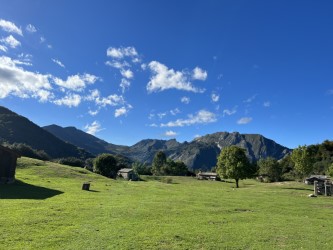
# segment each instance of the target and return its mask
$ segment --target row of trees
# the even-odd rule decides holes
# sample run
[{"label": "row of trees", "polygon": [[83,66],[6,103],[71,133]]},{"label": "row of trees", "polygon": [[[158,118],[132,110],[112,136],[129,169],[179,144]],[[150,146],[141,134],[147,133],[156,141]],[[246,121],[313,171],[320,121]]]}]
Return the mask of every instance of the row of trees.
[{"label": "row of trees", "polygon": [[333,176],[333,141],[326,141],[319,145],[301,146],[293,150],[292,154],[279,161],[270,157],[264,159],[260,159],[257,163],[251,164],[246,156],[245,149],[234,146],[227,147],[222,150],[218,158],[216,169],[217,173],[223,178],[230,178],[235,179],[237,188],[239,179],[249,178],[255,175],[263,175],[269,181],[279,181],[285,179],[302,179],[311,174],[325,174]]}]

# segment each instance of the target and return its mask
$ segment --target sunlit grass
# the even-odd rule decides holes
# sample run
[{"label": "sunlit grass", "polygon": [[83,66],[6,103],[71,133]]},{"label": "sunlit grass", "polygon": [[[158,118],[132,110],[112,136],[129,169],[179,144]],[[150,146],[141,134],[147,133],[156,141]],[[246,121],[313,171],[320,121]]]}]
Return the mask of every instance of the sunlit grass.
[{"label": "sunlit grass", "polygon": [[[199,181],[190,177],[172,177],[172,182],[168,183],[162,179],[149,177],[140,182],[114,181],[89,172],[83,169],[64,166],[52,163],[23,158],[19,162],[16,177],[20,181],[13,185],[0,185],[0,207],[1,211],[0,224],[0,249],[282,249],[329,249],[333,247],[332,223],[333,211],[333,198],[328,197],[308,198],[307,195],[312,192],[311,187],[300,183],[291,182],[274,184],[264,184],[251,180],[241,181],[239,189],[234,188],[235,184],[209,181]],[[91,182],[91,191],[81,191],[82,182]]]}]

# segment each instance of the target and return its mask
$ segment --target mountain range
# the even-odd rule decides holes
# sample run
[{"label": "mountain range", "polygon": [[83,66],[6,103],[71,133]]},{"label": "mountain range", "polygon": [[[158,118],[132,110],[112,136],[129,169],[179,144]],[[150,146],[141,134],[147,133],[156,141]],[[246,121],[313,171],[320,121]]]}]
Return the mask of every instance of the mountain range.
[{"label": "mountain range", "polygon": [[278,144],[272,140],[268,139],[261,135],[257,134],[241,134],[237,132],[230,133],[226,132],[219,132],[199,137],[190,142],[186,142],[180,143],[174,139],[168,140],[146,139],[139,142],[131,146],[115,145],[98,138],[74,127],[63,127],[56,125],[46,126],[42,128],[25,118],[3,107],[0,107],[0,141],[11,143],[25,143],[38,150],[43,150],[53,158],[68,157],[70,156],[82,158],[87,158],[95,156],[102,153],[108,153],[122,155],[134,161],[151,163],[155,155],[159,151],[163,151],[167,156],[176,161],[182,161],[192,170],[199,169],[206,170],[216,165],[217,157],[220,152],[225,146],[236,145],[245,149],[248,157],[251,161],[255,161],[261,158],[272,157],[280,159],[289,154],[291,150]]}]

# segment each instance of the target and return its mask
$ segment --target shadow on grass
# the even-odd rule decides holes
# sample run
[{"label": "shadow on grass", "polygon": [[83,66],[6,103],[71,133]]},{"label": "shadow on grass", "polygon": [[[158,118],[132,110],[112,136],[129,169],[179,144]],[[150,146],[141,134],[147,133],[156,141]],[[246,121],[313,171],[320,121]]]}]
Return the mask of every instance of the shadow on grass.
[{"label": "shadow on grass", "polygon": [[299,188],[286,187],[281,189],[285,189],[294,190],[309,191],[313,191],[313,188]]},{"label": "shadow on grass", "polygon": [[32,199],[41,200],[49,198],[63,193],[63,192],[56,190],[38,186],[36,186],[17,180],[12,184],[1,184],[0,187],[0,199]]}]

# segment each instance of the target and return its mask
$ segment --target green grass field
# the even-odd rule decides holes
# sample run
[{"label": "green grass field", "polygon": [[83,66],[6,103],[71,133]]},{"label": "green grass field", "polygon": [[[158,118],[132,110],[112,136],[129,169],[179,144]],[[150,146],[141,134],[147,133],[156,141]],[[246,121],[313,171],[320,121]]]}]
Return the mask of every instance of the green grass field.
[{"label": "green grass field", "polygon": [[[333,249],[333,198],[329,197],[307,198],[308,194],[312,193],[312,187],[299,183],[292,182],[269,184],[259,183],[253,180],[240,181],[240,189],[234,189],[235,183],[200,181],[190,177],[172,177],[172,184],[168,184],[158,178],[146,177],[145,181],[131,182],[111,180],[79,168],[68,167],[52,163],[24,158],[20,158],[16,175],[18,182],[12,185],[0,185],[0,249]],[[87,181],[91,181],[91,191],[81,191],[81,185]]]}]

